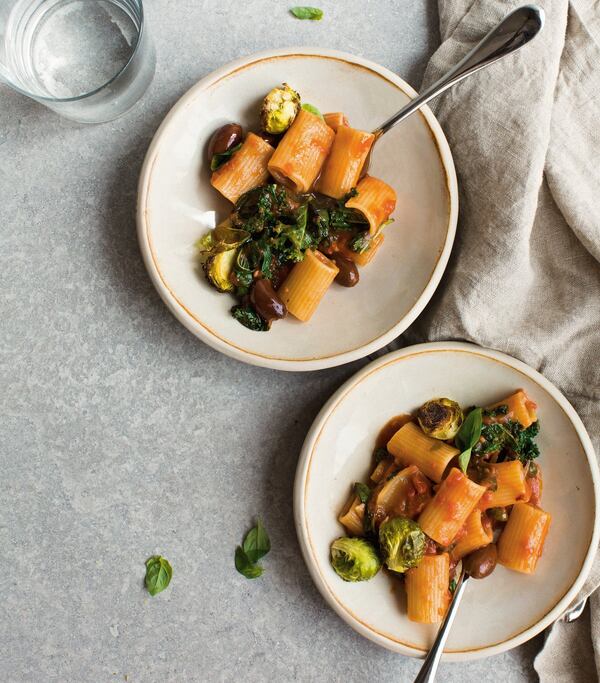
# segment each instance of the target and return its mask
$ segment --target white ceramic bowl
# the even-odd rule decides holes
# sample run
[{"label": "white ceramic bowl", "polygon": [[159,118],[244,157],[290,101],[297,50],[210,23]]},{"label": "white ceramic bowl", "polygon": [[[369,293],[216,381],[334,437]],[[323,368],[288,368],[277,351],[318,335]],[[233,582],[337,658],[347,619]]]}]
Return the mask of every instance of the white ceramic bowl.
[{"label": "white ceramic bowl", "polygon": [[598,465],[587,432],[572,406],[548,380],[521,362],[503,354],[464,343],[434,343],[410,347],[385,356],[365,367],[334,394],[317,417],[304,444],[295,480],[294,507],[297,531],[305,559],[318,589],[337,613],[358,632],[386,648],[412,656],[422,656],[432,643],[438,627],[410,622],[407,618],[404,591],[400,584],[382,571],[369,583],[344,583],[329,565],[329,544],[344,532],[336,517],[349,495],[352,482],[367,480],[375,439],[381,427],[394,415],[412,411],[432,396],[449,396],[465,406],[489,404],[522,387],[537,404],[541,430],[538,440],[543,478],[542,507],[553,516],[543,555],[532,577],[499,567],[486,580],[469,582],[443,655],[448,660],[467,660],[501,652],[528,640],[559,617],[580,590],[590,569],[599,537],[598,493],[599,489]]},{"label": "white ceramic bowl", "polygon": [[344,111],[354,126],[371,131],[415,96],[415,91],[394,73],[374,63],[342,52],[310,49],[276,50],[254,55],[225,66],[197,83],[172,109],[158,131],[147,154],[140,179],[138,202],[138,237],[146,267],[157,290],[177,319],[207,344],[241,361],[283,370],[313,370],[347,363],[383,347],[410,325],[429,301],[443,274],[454,239],[458,205],[456,177],[451,154],[441,128],[427,107],[384,136],[376,145],[370,171],[392,185],[399,195],[394,224],[386,228],[386,241],[373,263],[361,270],[361,282],[352,291],[334,284],[309,323],[301,323],[290,317],[275,324],[269,333],[250,332],[228,314],[235,300],[210,288],[198,268],[195,241],[220,219],[228,214],[231,206],[210,186],[205,149],[215,129],[229,120],[256,127],[261,98],[283,80],[299,90],[305,102],[316,104],[322,111]]}]

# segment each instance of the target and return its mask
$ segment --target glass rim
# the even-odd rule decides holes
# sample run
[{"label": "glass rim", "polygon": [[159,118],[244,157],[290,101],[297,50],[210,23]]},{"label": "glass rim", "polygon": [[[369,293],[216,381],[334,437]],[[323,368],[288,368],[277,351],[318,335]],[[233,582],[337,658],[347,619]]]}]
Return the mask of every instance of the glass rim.
[{"label": "glass rim", "polygon": [[70,103],[84,100],[97,94],[119,78],[129,66],[136,55],[142,40],[145,24],[145,18],[143,4],[143,0],[133,0],[139,5],[140,19],[140,27],[137,33],[137,38],[130,55],[126,62],[114,75],[101,85],[80,95],[64,98],[40,95],[24,89],[14,83],[12,79],[8,82],[9,87],[26,96],[40,102],[57,103]]}]

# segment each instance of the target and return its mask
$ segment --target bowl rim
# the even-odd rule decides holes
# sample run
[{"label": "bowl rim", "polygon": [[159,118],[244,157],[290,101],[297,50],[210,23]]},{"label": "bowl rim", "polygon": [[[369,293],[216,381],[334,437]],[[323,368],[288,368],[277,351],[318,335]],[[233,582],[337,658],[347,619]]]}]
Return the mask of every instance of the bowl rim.
[{"label": "bowl rim", "polygon": [[384,347],[410,326],[426,306],[436,290],[445,271],[454,242],[458,215],[458,184],[452,155],[442,128],[428,106],[424,106],[419,113],[427,125],[437,149],[441,165],[446,177],[448,220],[445,240],[427,284],[407,313],[388,330],[368,343],[344,352],[321,357],[290,359],[257,353],[232,344],[204,325],[179,301],[163,278],[152,252],[151,233],[147,213],[147,205],[153,168],[157,160],[163,137],[175,122],[177,115],[194,99],[221,80],[241,70],[269,60],[290,57],[306,57],[335,60],[368,70],[394,85],[412,99],[418,94],[410,85],[390,70],[372,61],[346,52],[315,47],[293,47],[258,52],[230,62],[207,75],[190,88],[175,104],[167,114],[157,130],[147,151],[139,178],[136,219],[138,240],[144,263],[153,284],[170,311],[187,329],[209,346],[237,360],[258,366],[287,371],[309,371],[338,366],[359,359]]},{"label": "bowl rim", "polygon": [[443,661],[463,662],[502,653],[529,640],[558,619],[580,591],[591,570],[600,538],[600,472],[592,442],[580,417],[564,395],[548,379],[526,364],[504,353],[473,344],[460,342],[430,342],[407,347],[382,356],[364,367],[343,384],[323,406],[309,429],[301,450],[294,482],[293,500],[295,526],[303,556],[311,576],[320,593],[339,616],[356,631],[370,640],[386,648],[409,656],[423,658],[427,651],[411,645],[392,640],[364,624],[334,596],[317,567],[306,521],[305,497],[312,455],[325,425],[340,403],[363,379],[386,366],[417,355],[445,352],[460,352],[481,356],[500,363],[520,372],[538,384],[562,409],[573,426],[586,456],[590,469],[593,484],[594,524],[588,548],[576,580],[550,611],[534,624],[502,641],[481,648],[444,652]]}]

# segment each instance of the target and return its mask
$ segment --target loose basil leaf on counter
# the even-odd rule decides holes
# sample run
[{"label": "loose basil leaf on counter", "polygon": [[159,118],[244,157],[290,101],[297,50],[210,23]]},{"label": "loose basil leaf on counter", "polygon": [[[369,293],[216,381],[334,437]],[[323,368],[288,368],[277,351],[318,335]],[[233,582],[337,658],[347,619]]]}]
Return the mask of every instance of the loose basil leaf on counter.
[{"label": "loose basil leaf on counter", "polygon": [[323,116],[319,109],[313,105],[308,103],[304,103],[301,108],[321,118],[323,118]]},{"label": "loose basil leaf on counter", "polygon": [[242,549],[250,561],[253,565],[271,550],[270,540],[266,531],[258,519],[256,526],[249,531],[244,540]]},{"label": "loose basil leaf on counter", "polygon": [[232,157],[241,147],[242,143],[239,144],[224,152],[214,154],[211,161],[211,171],[215,171],[217,169]]},{"label": "loose basil leaf on counter", "polygon": [[354,485],[355,492],[359,499],[361,503],[367,503],[368,500],[371,494],[370,488],[365,484],[361,482],[356,482]]},{"label": "loose basil leaf on counter", "polygon": [[455,439],[456,444],[461,450],[458,461],[462,471],[466,473],[467,468],[470,461],[472,449],[480,439],[483,425],[482,420],[482,408],[474,408],[468,415],[464,421]]},{"label": "loose basil leaf on counter", "polygon": [[249,579],[257,578],[261,576],[263,572],[263,568],[259,565],[252,563],[244,551],[242,547],[238,546],[235,552],[235,566],[238,572]]},{"label": "loose basil leaf on counter", "polygon": [[290,9],[290,12],[297,18],[303,20],[321,20],[323,17],[323,11],[318,8],[306,6],[298,6]]},{"label": "loose basil leaf on counter", "polygon": [[154,596],[167,588],[172,577],[172,567],[167,559],[159,555],[148,558],[146,562],[146,570],[145,585],[150,595]]}]

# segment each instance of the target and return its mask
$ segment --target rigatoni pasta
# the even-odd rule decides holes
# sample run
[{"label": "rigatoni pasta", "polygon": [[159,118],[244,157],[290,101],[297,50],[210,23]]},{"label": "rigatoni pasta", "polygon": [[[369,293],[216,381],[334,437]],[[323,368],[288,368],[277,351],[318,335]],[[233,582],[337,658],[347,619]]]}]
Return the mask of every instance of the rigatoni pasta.
[{"label": "rigatoni pasta", "polygon": [[404,574],[409,619],[423,623],[438,623],[443,617],[460,574],[458,567],[473,579],[482,579],[492,573],[497,563],[522,573],[533,573],[539,561],[550,524],[550,515],[537,506],[541,498],[541,470],[534,460],[540,455],[535,439],[539,429],[538,421],[529,423],[515,406],[528,408],[530,418],[533,401],[523,392],[518,392],[489,408],[473,407],[465,413],[457,402],[447,398],[437,398],[426,401],[413,415],[403,414],[390,418],[378,436],[374,453],[375,463],[368,484],[355,483],[350,501],[339,518],[352,538],[336,539],[336,548],[343,544],[344,554],[332,553],[332,567],[347,582],[372,579],[383,563],[394,575]]},{"label": "rigatoni pasta", "polygon": [[289,312],[301,321],[306,321],[311,318],[323,297],[333,281],[338,271],[337,266],[320,252],[307,250],[304,260],[295,265],[278,292],[280,298]]},{"label": "rigatoni pasta", "polygon": [[269,143],[253,133],[249,133],[238,152],[227,162],[215,170],[211,177],[211,185],[234,204],[242,194],[265,183],[269,178],[268,163],[275,150]]},{"label": "rigatoni pasta", "polygon": [[284,82],[270,91],[263,100],[260,112],[260,132],[246,132],[239,123],[229,122],[215,130],[207,145],[212,186],[235,205],[227,218],[218,216],[215,227],[195,242],[206,281],[219,292],[227,292],[238,300],[229,312],[237,321],[251,331],[268,331],[274,321],[285,318],[289,312],[299,320],[308,321],[322,296],[332,283],[347,288],[356,286],[360,279],[359,269],[373,260],[385,240],[378,230],[395,206],[395,192],[381,179],[361,177],[375,138],[372,133],[350,126],[343,112],[332,112],[322,115],[314,105],[302,103],[300,94]]},{"label": "rigatoni pasta", "polygon": [[268,170],[276,181],[289,186],[298,193],[308,192],[319,174],[332,145],[335,133],[321,118],[312,113],[302,109],[298,114],[276,149],[268,164]]},{"label": "rigatoni pasta", "polygon": [[325,123],[336,132],[340,126],[347,126],[349,125],[348,121],[345,116],[342,112],[332,112],[330,113],[324,113],[324,119]]},{"label": "rigatoni pasta", "polygon": [[396,432],[387,445],[387,449],[396,459],[400,463],[404,465],[415,465],[428,477],[438,483],[442,480],[443,473],[453,458],[459,454],[458,449],[439,440],[428,437],[414,422],[409,422]]},{"label": "rigatoni pasta", "polygon": [[346,196],[357,184],[366,159],[376,137],[372,134],[346,126],[341,126],[337,130],[331,149],[315,187],[316,191],[333,198],[340,199]]},{"label": "rigatoni pasta", "polygon": [[366,175],[358,184],[356,188],[357,195],[348,200],[345,205],[348,208],[357,210],[364,215],[368,222],[370,234],[374,235],[389,218],[396,206],[396,194],[394,190],[382,180],[368,175]]},{"label": "rigatoni pasta", "polygon": [[520,423],[523,427],[527,428],[537,419],[536,412],[536,403],[529,399],[523,390],[519,390],[510,396],[491,406],[490,409],[494,409],[502,406],[506,406],[507,410],[504,414],[500,416],[500,419],[513,419]]},{"label": "rigatoni pasta", "polygon": [[407,615],[411,621],[428,624],[439,623],[445,615],[450,599],[449,584],[450,578],[449,574],[450,560],[448,553],[444,553],[437,555],[425,555],[418,567],[407,570],[405,582],[407,597]]},{"label": "rigatoni pasta", "polygon": [[513,506],[506,526],[500,535],[498,543],[498,561],[508,568],[524,573],[530,574],[534,572],[538,561],[541,556],[545,540],[549,529],[551,518],[548,513],[527,503],[517,503]]},{"label": "rigatoni pasta", "polygon": [[345,509],[338,518],[341,524],[343,524],[349,534],[353,536],[364,536],[364,518],[365,506],[356,495],[352,495]]},{"label": "rigatoni pasta", "polygon": [[451,556],[454,560],[458,560],[474,551],[491,543],[493,539],[493,535],[492,528],[483,511],[479,509],[475,509],[469,515],[454,541],[451,550]]},{"label": "rigatoni pasta", "polygon": [[483,501],[485,508],[505,507],[512,505],[525,497],[527,492],[525,472],[523,467],[519,460],[513,460],[491,465],[491,469],[492,473],[495,478],[495,489],[487,492]]},{"label": "rigatoni pasta", "polygon": [[441,484],[432,500],[421,514],[419,518],[419,524],[424,532],[431,538],[441,545],[446,546],[450,544],[487,489],[477,484],[456,468],[452,468],[448,475]]}]

